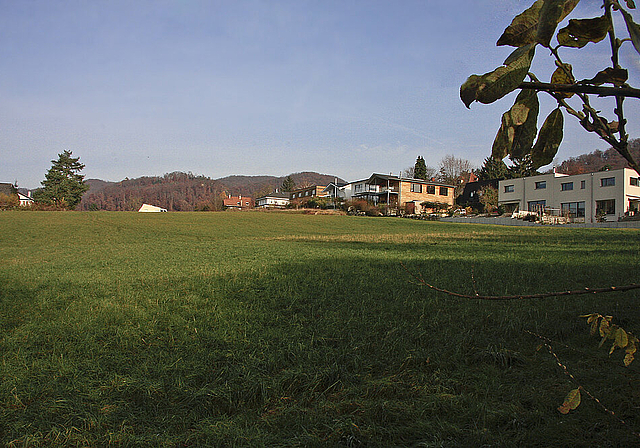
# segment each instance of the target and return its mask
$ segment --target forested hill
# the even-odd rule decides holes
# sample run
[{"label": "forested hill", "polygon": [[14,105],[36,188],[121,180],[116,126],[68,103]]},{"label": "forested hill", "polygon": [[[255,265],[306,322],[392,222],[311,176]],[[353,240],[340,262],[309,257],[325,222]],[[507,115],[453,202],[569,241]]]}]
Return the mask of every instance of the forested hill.
[{"label": "forested hill", "polygon": [[[90,186],[89,191],[84,195],[77,209],[87,210],[135,211],[144,203],[160,206],[170,211],[222,210],[222,199],[227,194],[255,197],[269,193],[280,187],[286,176],[281,177],[271,176],[231,176],[215,180],[204,176],[197,176],[190,173],[174,172],[163,176],[143,177],[115,182],[108,182],[96,179],[88,179],[84,182]],[[296,185],[328,184],[336,177],[312,172],[290,174]]]},{"label": "forested hill", "polygon": [[[597,150],[593,152],[576,156],[562,162],[557,168],[557,172],[569,175],[596,172],[608,167],[610,169],[620,169],[628,166],[626,161],[615,149],[611,148],[604,151]],[[640,139],[629,140],[629,150],[635,160],[640,160]]]}]

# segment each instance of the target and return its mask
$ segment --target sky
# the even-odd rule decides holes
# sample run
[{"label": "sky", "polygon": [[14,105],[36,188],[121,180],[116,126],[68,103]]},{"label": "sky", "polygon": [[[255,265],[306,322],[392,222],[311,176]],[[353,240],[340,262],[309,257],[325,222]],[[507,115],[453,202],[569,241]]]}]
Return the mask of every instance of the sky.
[{"label": "sky", "polygon": [[[373,173],[397,173],[414,164],[418,155],[434,168],[449,153],[479,166],[489,154],[503,112],[513,105],[514,93],[491,105],[474,104],[468,110],[459,98],[459,89],[470,74],[483,74],[499,67],[513,49],[494,45],[511,20],[530,5],[532,0],[459,0],[451,3],[433,0],[291,0],[135,0],[0,0],[0,182],[17,182],[20,187],[37,188],[57,155],[68,149],[85,164],[84,177],[111,181],[182,171],[215,178],[231,175],[281,175],[310,170],[351,180],[365,179]],[[580,50],[566,49],[560,55],[571,64],[578,79],[587,79],[610,64],[606,42]],[[565,137],[556,161],[599,149],[606,150],[609,145],[583,130],[571,116],[565,116]],[[627,42],[621,50],[621,64],[630,70],[630,85],[640,87],[640,57]],[[638,99],[625,102],[631,139],[640,136]],[[544,49],[538,49],[532,71],[547,80],[554,68]],[[594,17],[601,14],[598,0],[582,0],[572,17]],[[540,123],[556,105],[546,94],[542,101]],[[601,100],[603,114],[613,119],[611,100]]]}]

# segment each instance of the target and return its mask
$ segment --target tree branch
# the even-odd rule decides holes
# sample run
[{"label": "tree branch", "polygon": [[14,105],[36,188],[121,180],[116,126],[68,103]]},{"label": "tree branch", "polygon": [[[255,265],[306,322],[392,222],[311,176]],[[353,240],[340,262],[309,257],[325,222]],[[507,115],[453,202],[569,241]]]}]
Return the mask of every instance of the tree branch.
[{"label": "tree branch", "polygon": [[584,84],[556,84],[537,82],[522,82],[519,87],[521,89],[526,89],[550,92],[566,92],[580,94],[595,94],[602,97],[611,96],[640,98],[640,89],[629,87],[606,87]]},{"label": "tree branch", "polygon": [[526,295],[487,296],[483,295],[467,295],[451,291],[428,284],[425,280],[411,273],[403,263],[400,263],[405,270],[410,275],[421,285],[456,298],[469,299],[474,299],[490,301],[504,301],[513,300],[538,299],[562,296],[606,293],[615,292],[621,292],[640,289],[640,284],[634,284],[619,286],[614,286],[603,288],[586,288],[578,290],[574,290]]}]

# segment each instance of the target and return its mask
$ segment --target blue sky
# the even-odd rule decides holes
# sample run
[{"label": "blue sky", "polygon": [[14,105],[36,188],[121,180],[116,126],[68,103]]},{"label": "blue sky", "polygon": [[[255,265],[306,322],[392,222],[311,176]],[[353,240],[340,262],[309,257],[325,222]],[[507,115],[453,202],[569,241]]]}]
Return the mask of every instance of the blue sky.
[{"label": "blue sky", "polygon": [[[0,0],[0,183],[17,181],[20,186],[36,188],[58,153],[68,148],[86,164],[85,177],[112,181],[179,170],[216,178],[234,174],[278,176],[300,171],[316,171],[352,180],[368,177],[372,172],[395,173],[413,164],[419,154],[433,167],[448,153],[480,165],[488,155],[503,112],[512,105],[513,95],[489,106],[474,104],[469,111],[459,99],[459,87],[471,73],[481,74],[498,67],[512,49],[494,44],[510,20],[533,2],[513,0],[407,1],[301,1],[94,0],[80,1]],[[597,149],[607,149],[607,145],[566,117],[565,139],[559,151],[558,160]],[[570,49],[563,53],[579,78],[590,78],[608,63],[606,44],[589,47],[588,54]],[[622,63],[630,69],[630,84],[640,86],[638,55],[625,44]],[[637,100],[626,101],[630,137],[640,137]],[[599,15],[598,0],[582,0],[577,14],[591,17]],[[537,63],[533,70],[543,79],[553,71],[547,63]],[[554,104],[545,98],[542,111],[549,112]],[[611,102],[602,102],[602,110],[611,115]],[[547,60],[543,50],[535,58]]]}]

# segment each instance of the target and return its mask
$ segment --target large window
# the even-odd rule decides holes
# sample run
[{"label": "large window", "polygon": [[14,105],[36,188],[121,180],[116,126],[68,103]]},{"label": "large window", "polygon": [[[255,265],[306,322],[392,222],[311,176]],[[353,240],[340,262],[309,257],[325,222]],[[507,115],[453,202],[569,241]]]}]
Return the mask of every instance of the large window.
[{"label": "large window", "polygon": [[563,215],[566,215],[572,218],[581,217],[585,217],[585,201],[580,201],[582,202],[577,202],[561,203],[561,211]]},{"label": "large window", "polygon": [[535,182],[535,189],[546,189],[546,181],[537,181],[539,182]]},{"label": "large window", "polygon": [[640,179],[637,177],[630,177],[630,185],[633,186],[640,186]]},{"label": "large window", "polygon": [[363,184],[355,184],[354,188],[354,192],[357,193],[362,191],[363,189]]},{"label": "large window", "polygon": [[504,192],[507,193],[514,192],[514,185],[505,185],[504,188]]},{"label": "large window", "polygon": [[427,188],[427,193],[430,194],[435,195],[435,193],[436,187],[433,185],[427,185],[426,190]]},{"label": "large window", "polygon": [[442,196],[448,196],[448,194],[449,188],[445,187],[440,187],[439,190],[439,194]]},{"label": "large window", "polygon": [[528,204],[528,211],[532,211],[536,212],[543,211],[545,206],[546,206],[546,201],[544,200],[540,200],[538,201],[529,201]]},{"label": "large window", "polygon": [[561,183],[561,190],[564,191],[569,191],[573,190],[573,182],[568,182],[566,183]]},{"label": "large window", "polygon": [[609,200],[604,200],[596,201],[596,215],[604,213],[605,214],[615,214],[615,199],[607,199]]},{"label": "large window", "polygon": [[615,186],[615,177],[609,177],[607,178],[602,178],[601,181],[601,187],[614,186]]},{"label": "large window", "polygon": [[410,191],[416,193],[422,193],[422,184],[416,183],[411,183],[411,186]]}]

